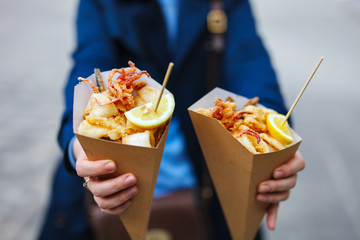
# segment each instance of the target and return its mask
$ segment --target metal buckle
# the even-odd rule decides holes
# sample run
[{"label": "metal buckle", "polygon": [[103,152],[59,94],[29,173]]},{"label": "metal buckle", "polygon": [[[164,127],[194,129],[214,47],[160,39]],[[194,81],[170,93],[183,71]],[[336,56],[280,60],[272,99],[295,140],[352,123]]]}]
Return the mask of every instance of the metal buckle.
[{"label": "metal buckle", "polygon": [[154,229],[149,229],[146,236],[146,240],[169,240],[173,239],[170,233],[170,232],[165,229],[157,228],[152,228]]},{"label": "metal buckle", "polygon": [[215,10],[210,11],[207,16],[207,26],[209,31],[214,34],[222,34],[226,32],[227,28],[227,16],[224,11],[217,9],[213,9]]}]

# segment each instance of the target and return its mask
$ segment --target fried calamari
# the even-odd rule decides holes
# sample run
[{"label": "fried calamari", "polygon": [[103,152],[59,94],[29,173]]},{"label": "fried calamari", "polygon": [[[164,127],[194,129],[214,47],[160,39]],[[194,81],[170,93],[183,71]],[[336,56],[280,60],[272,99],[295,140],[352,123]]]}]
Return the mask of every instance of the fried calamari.
[{"label": "fried calamari", "polygon": [[207,109],[196,109],[195,111],[201,114],[218,120],[237,140],[251,152],[255,154],[260,153],[266,153],[283,149],[287,146],[272,137],[267,128],[266,119],[268,114],[272,113],[276,113],[276,111],[262,107],[257,106],[259,98],[250,99],[241,110],[236,110],[236,103],[231,98],[227,98],[225,102],[219,98],[215,98],[214,103],[215,107]]},{"label": "fried calamari", "polygon": [[79,78],[80,81],[84,81],[90,84],[94,92],[90,97],[86,108],[83,115],[84,119],[79,126],[78,131],[79,134],[94,138],[111,140],[128,144],[145,146],[150,147],[154,147],[160,139],[165,127],[163,125],[159,127],[151,129],[146,129],[140,128],[130,123],[126,118],[124,113],[133,108],[156,100],[159,94],[159,90],[147,85],[146,81],[136,81],[143,75],[150,76],[146,71],[136,71],[135,64],[129,60],[129,69],[112,69],[107,80],[109,88],[101,93],[90,79]]}]

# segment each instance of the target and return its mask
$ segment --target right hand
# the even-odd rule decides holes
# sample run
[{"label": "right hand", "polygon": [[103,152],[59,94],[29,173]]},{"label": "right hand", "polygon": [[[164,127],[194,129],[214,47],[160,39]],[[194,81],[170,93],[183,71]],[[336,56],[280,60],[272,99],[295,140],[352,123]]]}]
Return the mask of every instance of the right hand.
[{"label": "right hand", "polygon": [[135,185],[137,181],[136,177],[131,173],[124,174],[114,178],[108,179],[101,179],[100,176],[114,172],[117,166],[113,160],[105,160],[89,161],[85,153],[77,139],[75,139],[73,147],[73,151],[76,158],[76,172],[81,177],[91,177],[87,184],[88,190],[92,192],[95,201],[101,210],[103,212],[108,214],[117,215],[121,213],[131,205],[131,198],[137,194],[138,190],[137,186]]}]

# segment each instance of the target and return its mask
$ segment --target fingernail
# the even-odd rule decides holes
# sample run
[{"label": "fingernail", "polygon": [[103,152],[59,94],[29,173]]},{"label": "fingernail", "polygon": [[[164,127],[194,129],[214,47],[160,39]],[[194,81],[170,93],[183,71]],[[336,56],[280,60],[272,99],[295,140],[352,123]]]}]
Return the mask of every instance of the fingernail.
[{"label": "fingernail", "polygon": [[124,202],[122,206],[123,210],[127,209],[131,204],[131,200],[126,201],[125,204]]},{"label": "fingernail", "polygon": [[274,174],[274,177],[277,178],[281,178],[284,174],[284,172],[280,170],[276,170]]},{"label": "fingernail", "polygon": [[105,170],[110,171],[114,171],[116,167],[115,163],[112,161],[108,161],[110,162],[106,163],[105,168]]},{"label": "fingernail", "polygon": [[267,199],[267,197],[263,195],[257,195],[257,200],[262,201],[266,201]]},{"label": "fingernail", "polygon": [[129,189],[127,193],[127,196],[130,198],[134,196],[135,194],[136,196],[137,191],[138,193],[137,187],[133,187]]},{"label": "fingernail", "polygon": [[259,190],[259,192],[264,193],[265,192],[269,192],[270,190],[270,186],[266,184],[262,184],[264,185],[260,185]]},{"label": "fingernail", "polygon": [[130,174],[129,177],[128,175],[124,181],[124,183],[126,186],[130,186],[135,184],[136,182],[136,180],[134,176]]}]

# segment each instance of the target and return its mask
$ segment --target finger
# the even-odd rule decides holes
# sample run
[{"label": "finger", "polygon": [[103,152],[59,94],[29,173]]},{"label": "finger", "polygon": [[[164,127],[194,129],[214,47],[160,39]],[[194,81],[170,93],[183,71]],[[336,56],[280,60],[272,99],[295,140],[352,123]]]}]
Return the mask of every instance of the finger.
[{"label": "finger", "polygon": [[276,204],[272,204],[270,208],[268,209],[267,214],[267,226],[269,230],[275,230],[276,224],[277,216],[279,205],[277,202]]},{"label": "finger", "polygon": [[267,193],[276,192],[287,191],[295,187],[297,180],[297,174],[296,174],[289,177],[281,179],[275,180],[268,180],[261,183],[258,187],[258,192],[261,193]]},{"label": "finger", "polygon": [[114,161],[110,160],[102,160],[90,161],[83,157],[79,157],[76,162],[76,170],[77,174],[81,177],[95,176],[99,176],[114,172],[116,169],[116,165]]},{"label": "finger", "polygon": [[128,208],[131,204],[131,200],[129,200],[127,201],[121,205],[115,208],[111,209],[102,209],[100,208],[102,212],[106,213],[107,214],[116,215],[120,214]]},{"label": "finger", "polygon": [[273,177],[276,179],[287,177],[293,175],[302,170],[305,168],[305,161],[300,152],[297,151],[293,158],[292,158],[286,163],[282,165],[275,169],[274,174],[273,172]]},{"label": "finger", "polygon": [[279,203],[280,201],[284,201],[288,199],[290,195],[290,191],[283,191],[285,192],[267,193],[263,193],[257,194],[256,198],[260,201],[270,203]]},{"label": "finger", "polygon": [[116,193],[136,184],[137,180],[135,176],[133,174],[129,173],[128,174],[124,174],[117,177],[104,180],[103,179],[95,178],[91,178],[87,185],[89,190],[93,193],[94,196],[99,197],[105,197]]},{"label": "finger", "polygon": [[127,189],[119,192],[110,196],[104,197],[100,197],[94,196],[94,199],[98,206],[102,209],[113,209],[118,207],[123,204],[128,200],[137,194],[138,190],[137,186],[133,186],[133,187]]}]

